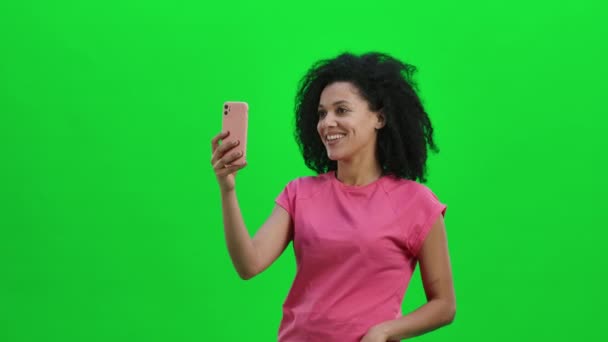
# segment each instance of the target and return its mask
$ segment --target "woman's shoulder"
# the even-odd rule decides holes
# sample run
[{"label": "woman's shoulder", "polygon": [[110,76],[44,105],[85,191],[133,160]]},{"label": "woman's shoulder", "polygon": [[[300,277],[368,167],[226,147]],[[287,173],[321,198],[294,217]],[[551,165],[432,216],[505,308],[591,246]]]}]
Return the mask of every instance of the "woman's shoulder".
[{"label": "woman's shoulder", "polygon": [[288,182],[291,183],[305,186],[310,185],[321,184],[326,182],[330,179],[329,178],[330,173],[321,173],[323,174],[314,175],[310,175],[297,177]]},{"label": "woman's shoulder", "polygon": [[293,179],[287,183],[286,188],[293,192],[298,194],[298,197],[302,198],[311,197],[320,191],[325,185],[329,184],[329,173],[324,173],[322,174],[305,176],[301,176]]},{"label": "woman's shoulder", "polygon": [[435,196],[433,192],[430,187],[424,184],[418,182],[414,180],[397,177],[392,175],[385,177],[385,182],[383,183],[384,189],[387,193],[393,196],[402,197],[412,197],[418,194],[428,195]]}]

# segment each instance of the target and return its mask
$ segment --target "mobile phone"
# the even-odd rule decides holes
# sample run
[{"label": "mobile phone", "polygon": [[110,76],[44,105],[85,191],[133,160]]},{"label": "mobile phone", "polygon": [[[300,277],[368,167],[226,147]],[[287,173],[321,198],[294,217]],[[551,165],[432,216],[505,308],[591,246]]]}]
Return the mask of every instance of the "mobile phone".
[{"label": "mobile phone", "polygon": [[230,101],[226,101],[223,106],[222,125],[222,131],[229,131],[229,135],[224,139],[222,140],[222,144],[229,143],[238,139],[240,145],[238,145],[230,151],[239,151],[243,154],[230,165],[244,165],[246,161],[247,133],[248,123],[248,105],[246,102]]}]

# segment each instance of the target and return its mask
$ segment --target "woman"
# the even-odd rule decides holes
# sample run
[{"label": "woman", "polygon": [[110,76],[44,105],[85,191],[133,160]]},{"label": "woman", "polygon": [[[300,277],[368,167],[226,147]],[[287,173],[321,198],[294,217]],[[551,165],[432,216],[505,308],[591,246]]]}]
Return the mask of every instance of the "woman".
[{"label": "woman", "polygon": [[[428,146],[437,153],[431,123],[416,93],[412,78],[415,68],[385,54],[370,53],[359,56],[346,53],[333,59],[320,61],[311,68],[301,81],[296,98],[296,136],[307,166],[319,175],[312,177],[301,177],[289,182],[277,198],[274,210],[252,239],[244,225],[235,192],[235,172],[245,166],[225,166],[240,156],[230,151],[236,145],[219,144],[229,133],[221,133],[212,139],[212,164],[221,189],[224,226],[228,249],[237,272],[244,279],[251,279],[272,264],[292,240],[297,263],[297,274],[284,304],[278,339],[283,342],[317,341],[364,342],[394,341],[419,335],[451,323],[455,315],[455,298],[443,215],[447,209],[424,183]],[[418,262],[428,303],[408,315],[402,315],[401,304],[411,277]]]}]

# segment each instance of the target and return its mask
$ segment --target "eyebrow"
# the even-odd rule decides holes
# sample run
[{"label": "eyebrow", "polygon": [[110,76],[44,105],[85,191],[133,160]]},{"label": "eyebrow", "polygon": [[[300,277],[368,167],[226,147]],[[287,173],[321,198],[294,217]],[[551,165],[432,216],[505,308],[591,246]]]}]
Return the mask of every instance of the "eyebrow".
[{"label": "eyebrow", "polygon": [[[340,100],[335,102],[331,105],[335,106],[341,104],[349,104],[349,102],[345,100]],[[319,104],[318,108],[322,108],[324,106],[321,104]]]}]

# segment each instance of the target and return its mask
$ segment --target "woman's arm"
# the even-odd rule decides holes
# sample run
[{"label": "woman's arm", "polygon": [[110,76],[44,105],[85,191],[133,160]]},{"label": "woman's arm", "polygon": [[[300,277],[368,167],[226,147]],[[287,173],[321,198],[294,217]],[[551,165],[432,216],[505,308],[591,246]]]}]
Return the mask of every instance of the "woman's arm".
[{"label": "woman's arm", "polygon": [[240,208],[238,202],[235,190],[227,192],[222,192],[221,196],[222,202],[222,209],[225,238],[228,251],[236,271],[242,279],[249,279],[253,276],[257,255],[256,251],[251,238],[245,226]]},{"label": "woman's arm", "polygon": [[440,215],[428,234],[418,256],[420,265],[421,276],[427,299],[427,303],[411,313],[397,319],[384,322],[370,329],[374,333],[383,335],[387,341],[406,339],[426,333],[451,323],[455,317],[456,305],[454,289],[444,221],[443,216]]},{"label": "woman's arm", "polygon": [[245,280],[251,279],[266,269],[280,256],[290,242],[290,234],[291,220],[289,214],[281,207],[276,204],[271,214],[252,239],[245,226],[235,192],[233,191],[226,193],[222,193],[222,203],[225,237],[228,250],[235,268],[240,277]]},{"label": "woman's arm", "polygon": [[238,170],[244,168],[246,164],[228,166],[241,156],[232,150],[239,144],[219,144],[220,140],[226,138],[230,133],[223,132],[216,135],[211,141],[212,151],[212,157],[211,162],[220,188],[222,208],[222,215],[226,242],[232,262],[237,272],[242,279],[250,279],[264,270],[280,255],[290,241],[290,235],[291,219],[286,210],[276,205],[270,216],[252,240],[244,224],[242,214],[237,200],[235,175]]}]

